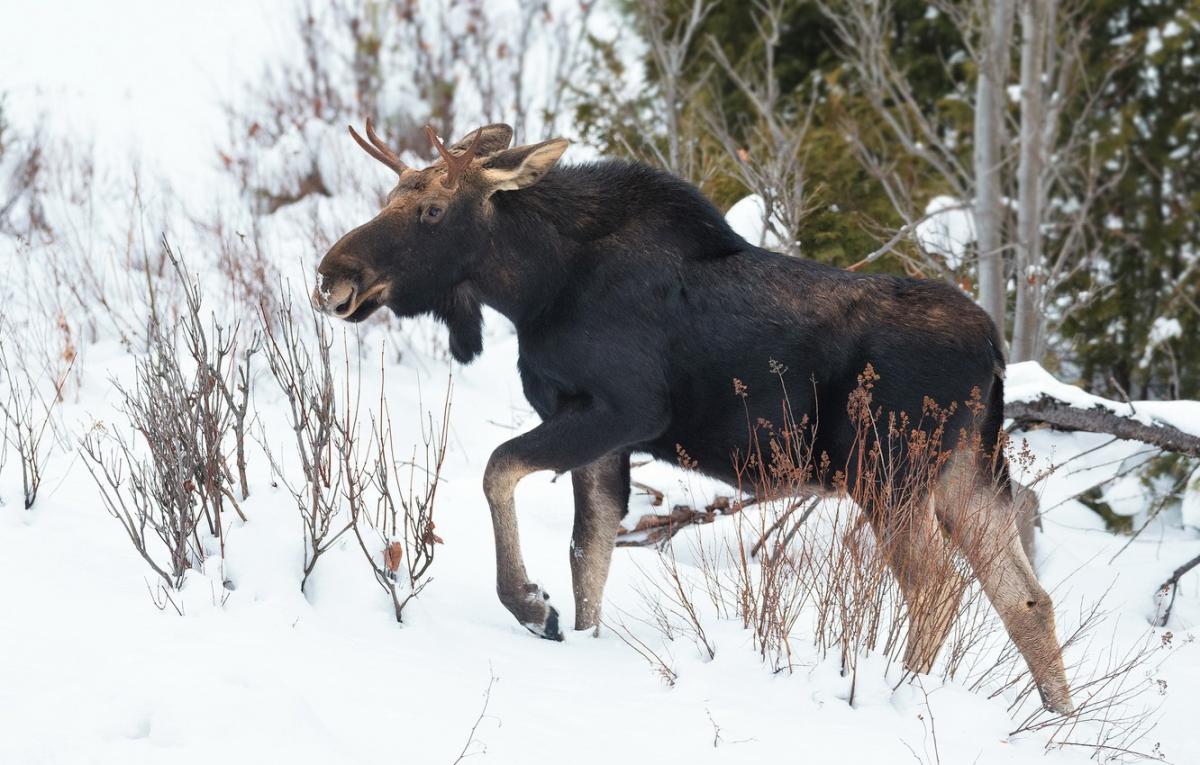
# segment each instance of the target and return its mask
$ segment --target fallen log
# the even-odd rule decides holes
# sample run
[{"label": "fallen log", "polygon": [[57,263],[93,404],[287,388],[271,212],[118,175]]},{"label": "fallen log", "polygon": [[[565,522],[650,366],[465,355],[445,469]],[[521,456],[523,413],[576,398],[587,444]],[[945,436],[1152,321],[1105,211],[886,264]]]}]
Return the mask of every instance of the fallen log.
[{"label": "fallen log", "polygon": [[[669,514],[646,514],[641,516],[633,529],[619,529],[616,540],[616,547],[662,547],[679,531],[690,525],[711,523],[720,515],[727,515],[738,511],[744,506],[740,503],[731,503],[730,497],[718,496],[702,510],[697,510],[687,505],[675,505]],[[650,487],[640,484],[637,486],[658,499],[651,504],[658,506],[662,504],[662,493]]]},{"label": "fallen log", "polygon": [[[1200,456],[1200,437],[1183,431],[1168,423],[1157,421],[1145,422],[1132,415],[1120,414],[1099,403],[1089,408],[1076,407],[1049,395],[1041,395],[1038,399],[1031,401],[1017,401],[1006,403],[1005,414],[1012,419],[1014,428],[1028,429],[1032,427],[1047,426],[1061,430],[1100,433],[1123,439],[1137,441],[1168,451],[1196,458]],[[1200,565],[1200,556],[1196,556],[1177,568],[1155,592],[1156,613],[1155,623],[1159,626],[1167,626],[1182,577]]]},{"label": "fallen log", "polygon": [[1109,434],[1119,438],[1138,441],[1166,450],[1200,458],[1200,436],[1189,434],[1169,424],[1161,422],[1145,423],[1132,416],[1121,415],[1099,404],[1087,409],[1073,406],[1050,396],[1044,395],[1034,401],[1008,402],[1005,407],[1006,416],[1013,419],[1016,426],[1023,429],[1039,425],[1046,425],[1061,430]]}]

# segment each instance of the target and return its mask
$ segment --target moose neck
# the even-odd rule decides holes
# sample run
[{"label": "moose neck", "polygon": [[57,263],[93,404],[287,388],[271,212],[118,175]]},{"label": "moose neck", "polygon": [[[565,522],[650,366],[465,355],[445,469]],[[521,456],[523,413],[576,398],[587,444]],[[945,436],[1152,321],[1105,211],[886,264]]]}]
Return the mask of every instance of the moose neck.
[{"label": "moose neck", "polygon": [[478,268],[471,281],[481,301],[502,314],[518,327],[532,319],[551,303],[566,283],[571,254],[566,248],[558,247],[550,231],[542,241],[524,241],[521,237],[493,235],[485,262]]},{"label": "moose neck", "polygon": [[488,251],[472,280],[483,302],[503,314],[518,327],[534,318],[549,305],[567,284],[572,263],[579,249],[599,232],[580,231],[579,220],[592,217],[602,200],[588,195],[561,172],[552,172],[535,186],[517,191],[498,192],[493,199]]},{"label": "moose neck", "polygon": [[505,315],[518,326],[536,318],[568,285],[577,258],[599,256],[630,248],[652,252],[660,258],[701,259],[721,257],[750,246],[729,228],[721,213],[696,188],[668,174],[636,163],[604,160],[597,163],[554,169],[536,184],[526,189],[496,193],[492,201],[489,249],[471,279],[482,301]]}]

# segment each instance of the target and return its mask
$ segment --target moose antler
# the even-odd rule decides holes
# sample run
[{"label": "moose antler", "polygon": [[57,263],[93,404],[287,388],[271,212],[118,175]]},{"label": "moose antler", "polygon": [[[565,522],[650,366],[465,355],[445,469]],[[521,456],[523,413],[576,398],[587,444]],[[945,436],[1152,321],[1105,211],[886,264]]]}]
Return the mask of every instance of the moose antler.
[{"label": "moose antler", "polygon": [[370,155],[399,174],[409,168],[399,157],[374,131],[372,121],[369,117],[366,121],[366,130],[370,143],[364,140],[355,130],[352,126],[348,126],[349,132],[357,143]]},{"label": "moose antler", "polygon": [[453,188],[457,183],[461,175],[468,167],[475,156],[483,135],[483,129],[479,128],[475,131],[473,139],[467,149],[457,156],[453,155],[438,138],[436,132],[430,125],[426,125],[425,130],[433,145],[441,156],[446,166],[446,174],[443,180],[443,185],[448,188]]}]

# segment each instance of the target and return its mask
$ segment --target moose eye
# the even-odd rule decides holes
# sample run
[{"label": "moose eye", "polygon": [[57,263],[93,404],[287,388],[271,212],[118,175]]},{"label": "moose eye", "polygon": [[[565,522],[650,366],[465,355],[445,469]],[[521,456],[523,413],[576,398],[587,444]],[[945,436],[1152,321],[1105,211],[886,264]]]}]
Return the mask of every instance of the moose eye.
[{"label": "moose eye", "polygon": [[427,223],[434,223],[440,220],[444,213],[443,208],[435,204],[431,204],[426,207],[422,214],[422,220]]}]

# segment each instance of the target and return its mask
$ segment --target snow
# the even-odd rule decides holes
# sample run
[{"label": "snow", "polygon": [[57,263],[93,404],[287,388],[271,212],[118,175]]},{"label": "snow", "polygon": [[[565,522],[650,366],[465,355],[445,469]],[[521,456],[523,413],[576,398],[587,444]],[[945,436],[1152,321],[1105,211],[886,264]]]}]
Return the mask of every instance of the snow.
[{"label": "snow", "polygon": [[[148,312],[141,290],[159,231],[166,232],[205,287],[205,306],[222,321],[256,325],[218,267],[213,236],[192,221],[215,210],[228,212],[233,231],[248,232],[247,214],[212,159],[225,125],[221,104],[235,101],[282,35],[277,3],[125,0],[102,4],[6,2],[0,44],[10,118],[27,130],[39,122],[98,162],[97,182],[82,198],[56,186],[48,190],[48,214],[68,232],[51,244],[0,237],[2,334],[21,349],[44,391],[68,330],[76,359],[47,444],[43,488],[32,510],[23,509],[16,453],[5,444],[0,495],[0,763],[229,763],[454,762],[464,748],[478,762],[525,763],[551,757],[580,764],[613,762],[904,762],[1087,763],[1089,749],[1044,750],[1044,734],[1009,735],[1015,724],[1004,693],[994,698],[932,675],[910,684],[874,653],[860,659],[854,702],[837,660],[820,658],[803,630],[796,634],[794,672],[771,673],[738,621],[706,616],[716,655],[711,661],[684,640],[666,643],[649,623],[640,591],[657,571],[657,553],[640,548],[616,551],[604,612],[664,655],[678,677],[671,688],[610,627],[557,644],[533,638],[496,602],[491,527],[479,480],[491,449],[535,424],[515,373],[516,339],[507,321],[488,312],[484,354],[461,369],[445,360],[445,330],[426,320],[403,323],[380,317],[356,328],[334,324],[334,369],[347,368],[365,403],[386,399],[400,446],[418,441],[421,425],[453,372],[449,452],[436,510],[440,546],[431,583],[396,622],[355,541],[342,538],[319,562],[304,594],[299,589],[303,536],[292,498],[276,479],[258,441],[249,444],[248,522],[231,522],[224,555],[189,573],[177,600],[183,615],[151,603],[145,566],[102,504],[77,446],[95,428],[128,432],[116,384],[130,386],[141,347],[132,333]],[[1151,594],[1176,565],[1200,552],[1197,534],[1164,516],[1128,546],[1073,497],[1084,489],[1105,484],[1146,450],[1138,444],[1042,430],[1016,436],[1035,456],[1022,479],[1059,467],[1035,485],[1046,513],[1038,563],[1042,580],[1055,589],[1061,634],[1077,623],[1079,609],[1103,596],[1109,615],[1102,638],[1123,650],[1168,631],[1147,626],[1155,611]],[[378,171],[341,136],[315,123],[296,133],[305,140],[279,150],[328,152],[334,198],[309,200],[262,220],[261,238],[273,268],[303,307],[316,258],[312,234],[329,240],[374,214],[374,200],[361,182]],[[1176,763],[1200,760],[1192,701],[1200,691],[1200,573],[1185,577],[1170,626],[1175,646],[1153,671],[1170,684],[1151,739]],[[540,472],[517,489],[523,549],[530,573],[572,623],[568,545],[572,525],[570,481]],[[1033,363],[1009,367],[1009,400],[1030,400],[1043,394],[1174,424],[1200,434],[1200,403],[1109,402],[1058,381]],[[295,478],[285,400],[261,363],[253,382],[254,430]],[[700,505],[729,488],[661,463],[637,468],[635,478],[667,492],[667,502]],[[922,238],[954,264],[973,237],[969,215],[944,197]],[[74,307],[59,321],[56,308],[72,306],[54,264],[70,269],[94,268],[113,311]],[[724,519],[677,536],[680,566],[695,576],[695,551],[738,532]],[[761,235],[761,201],[742,200],[729,215],[740,234]],[[1200,476],[1193,475],[1180,514],[1194,528],[1200,515]],[[1138,515],[1136,486],[1114,483],[1106,489]],[[145,207],[130,207],[135,163],[144,182]],[[628,522],[651,510],[647,497],[635,496]],[[1098,652],[1081,645],[1067,659],[1088,663]],[[161,300],[178,300],[178,286],[162,279]]]},{"label": "snow", "polygon": [[[783,245],[776,233],[766,225],[768,219],[765,213],[764,202],[759,194],[749,194],[738,201],[728,210],[725,217],[727,222],[734,231],[749,243],[766,249],[779,250]],[[774,229],[782,232],[783,228],[777,216],[773,216]]]},{"label": "snow", "polygon": [[1163,424],[1172,426],[1186,433],[1200,436],[1200,401],[1135,401],[1126,403],[1114,401],[1090,394],[1077,387],[1058,381],[1036,362],[1022,362],[1008,365],[1005,386],[1006,401],[1032,402],[1044,396],[1062,401],[1072,406],[1085,409],[1099,407],[1146,424]]},{"label": "snow", "polygon": [[1200,529],[1200,466],[1197,467],[1188,478],[1181,504],[1181,520],[1184,525],[1191,528]]},{"label": "snow", "polygon": [[916,234],[919,241],[924,248],[943,257],[951,269],[960,268],[965,261],[967,249],[975,240],[974,220],[970,208],[960,200],[946,196],[935,196],[926,206],[924,219],[916,225]]},{"label": "snow", "polygon": [[1168,340],[1180,337],[1182,336],[1182,327],[1179,321],[1173,318],[1158,317],[1152,325],[1148,341],[1148,345],[1156,346]]},{"label": "snow", "polygon": [[49,3],[23,3],[18,0],[0,1],[0,69],[6,73],[1,87],[13,114],[38,115],[52,134],[65,135],[95,150],[95,157],[125,169],[135,158],[176,189],[196,184],[198,178],[210,180],[216,169],[215,142],[227,129],[220,102],[237,98],[247,75],[280,42],[279,27],[291,16],[271,17],[272,2],[231,0],[197,3],[180,0],[124,0],[110,4],[73,0]]},{"label": "snow", "polygon": [[1145,55],[1148,57],[1152,56],[1162,50],[1163,46],[1163,35],[1161,31],[1155,28],[1151,28],[1148,32],[1147,38],[1147,42],[1145,46]]},{"label": "snow", "polygon": [[1143,368],[1150,364],[1155,350],[1168,341],[1181,337],[1183,333],[1182,326],[1178,319],[1165,317],[1157,317],[1153,323],[1148,334],[1145,350],[1140,364]]}]

